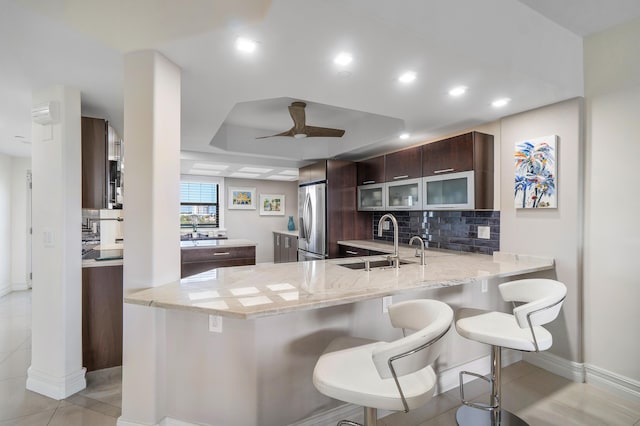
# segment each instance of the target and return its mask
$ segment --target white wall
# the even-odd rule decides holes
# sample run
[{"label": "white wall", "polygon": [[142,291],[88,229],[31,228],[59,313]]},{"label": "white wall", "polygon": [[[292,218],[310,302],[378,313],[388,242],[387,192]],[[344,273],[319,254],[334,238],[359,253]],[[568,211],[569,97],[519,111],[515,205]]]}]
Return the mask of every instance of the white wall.
[{"label": "white wall", "polygon": [[[290,182],[226,178],[225,179],[225,224],[229,238],[237,238],[248,239],[256,242],[256,263],[273,262],[273,231],[287,230],[288,216],[293,216],[296,230],[298,226],[297,211],[297,181]],[[259,216],[259,206],[254,210],[229,210],[228,205],[228,187],[255,187],[258,202],[260,194],[284,194],[286,203],[285,216]]]},{"label": "white wall", "polygon": [[638,162],[640,154],[640,19],[585,39],[585,87],[587,119],[587,181],[584,278],[585,286],[585,361],[587,365],[587,381],[590,381],[589,368],[601,369],[636,381],[635,386],[640,390],[640,363],[637,358],[640,351],[640,311],[637,306],[640,299],[640,277],[638,265],[640,250],[640,227],[637,220],[640,209]]},{"label": "white wall", "polygon": [[31,169],[31,158],[15,157],[12,159],[11,176],[11,257],[11,280],[12,290],[21,290],[27,288],[27,240],[28,236],[27,221],[27,171]]},{"label": "white wall", "polygon": [[0,153],[0,296],[1,296],[11,291],[11,255],[11,244],[10,231],[11,211],[10,207],[11,193],[11,157]]},{"label": "white wall", "polygon": [[[582,204],[583,162],[584,144],[582,132],[583,99],[573,99],[501,119],[501,173],[500,177],[501,197],[501,217],[500,250],[505,252],[522,253],[554,257],[556,262],[556,277],[568,287],[568,294],[559,318],[548,326],[554,337],[554,343],[549,352],[571,361],[582,362],[581,314],[582,300],[581,267],[582,219],[583,213]],[[514,157],[515,143],[528,139],[553,134],[558,135],[557,160],[557,179],[558,209],[514,209]]]}]

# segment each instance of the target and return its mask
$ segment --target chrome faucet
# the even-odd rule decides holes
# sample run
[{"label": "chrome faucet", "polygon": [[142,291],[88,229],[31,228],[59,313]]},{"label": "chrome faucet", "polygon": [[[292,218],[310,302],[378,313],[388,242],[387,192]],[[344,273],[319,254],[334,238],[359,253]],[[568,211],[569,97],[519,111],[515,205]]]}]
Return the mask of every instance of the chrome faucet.
[{"label": "chrome faucet", "polygon": [[381,237],[383,229],[383,224],[386,219],[390,219],[393,224],[394,230],[394,252],[393,256],[389,256],[387,257],[389,261],[393,261],[394,267],[399,268],[400,261],[399,256],[399,251],[398,240],[399,230],[397,220],[392,214],[388,213],[382,216],[379,221],[378,226],[378,236]]},{"label": "chrome faucet", "polygon": [[[423,239],[419,236],[412,236],[408,243],[411,246],[414,240],[418,240],[420,242],[421,246],[421,250],[420,259],[421,259],[420,263],[423,267],[425,264],[425,244]],[[418,256],[417,252],[417,248],[416,251],[416,257]]]}]

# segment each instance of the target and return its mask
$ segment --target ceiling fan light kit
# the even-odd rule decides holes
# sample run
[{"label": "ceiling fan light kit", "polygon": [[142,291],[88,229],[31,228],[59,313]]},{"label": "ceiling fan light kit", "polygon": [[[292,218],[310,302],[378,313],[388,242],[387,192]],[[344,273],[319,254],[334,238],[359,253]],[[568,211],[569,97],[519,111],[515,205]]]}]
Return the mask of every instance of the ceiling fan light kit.
[{"label": "ceiling fan light kit", "polygon": [[287,131],[278,134],[267,136],[258,137],[255,139],[261,139],[280,136],[288,137],[292,137],[299,139],[310,137],[342,137],[346,130],[339,129],[320,127],[306,125],[306,121],[305,110],[306,102],[294,101],[288,108],[291,117],[294,123],[293,127]]}]

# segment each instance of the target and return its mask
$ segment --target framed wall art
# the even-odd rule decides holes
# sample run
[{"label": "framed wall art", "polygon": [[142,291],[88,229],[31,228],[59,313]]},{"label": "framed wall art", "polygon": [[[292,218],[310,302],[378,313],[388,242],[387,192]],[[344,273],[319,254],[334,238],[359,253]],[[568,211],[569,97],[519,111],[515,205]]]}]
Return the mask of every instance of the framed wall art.
[{"label": "framed wall art", "polygon": [[557,159],[557,135],[551,135],[527,140],[516,143],[514,157],[515,163],[514,202],[515,208],[527,209],[557,208],[557,188],[558,184],[556,171]]},{"label": "framed wall art", "polygon": [[228,209],[235,209],[256,210],[256,188],[240,187],[229,187],[228,190],[229,197],[228,200]]},{"label": "framed wall art", "polygon": [[281,194],[260,194],[260,215],[275,215],[284,216],[285,208],[285,195]]}]

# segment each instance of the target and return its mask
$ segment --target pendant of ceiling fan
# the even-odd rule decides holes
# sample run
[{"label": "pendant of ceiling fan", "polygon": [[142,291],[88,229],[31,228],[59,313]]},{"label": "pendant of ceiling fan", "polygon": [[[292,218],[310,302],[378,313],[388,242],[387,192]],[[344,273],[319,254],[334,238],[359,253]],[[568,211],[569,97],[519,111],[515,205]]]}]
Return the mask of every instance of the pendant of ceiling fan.
[{"label": "pendant of ceiling fan", "polygon": [[339,129],[320,127],[306,125],[306,121],[305,110],[306,104],[305,102],[295,101],[288,108],[289,112],[294,123],[293,127],[287,131],[277,134],[268,136],[258,137],[255,139],[260,139],[281,136],[298,138],[296,139],[311,137],[342,137],[346,130]]}]

